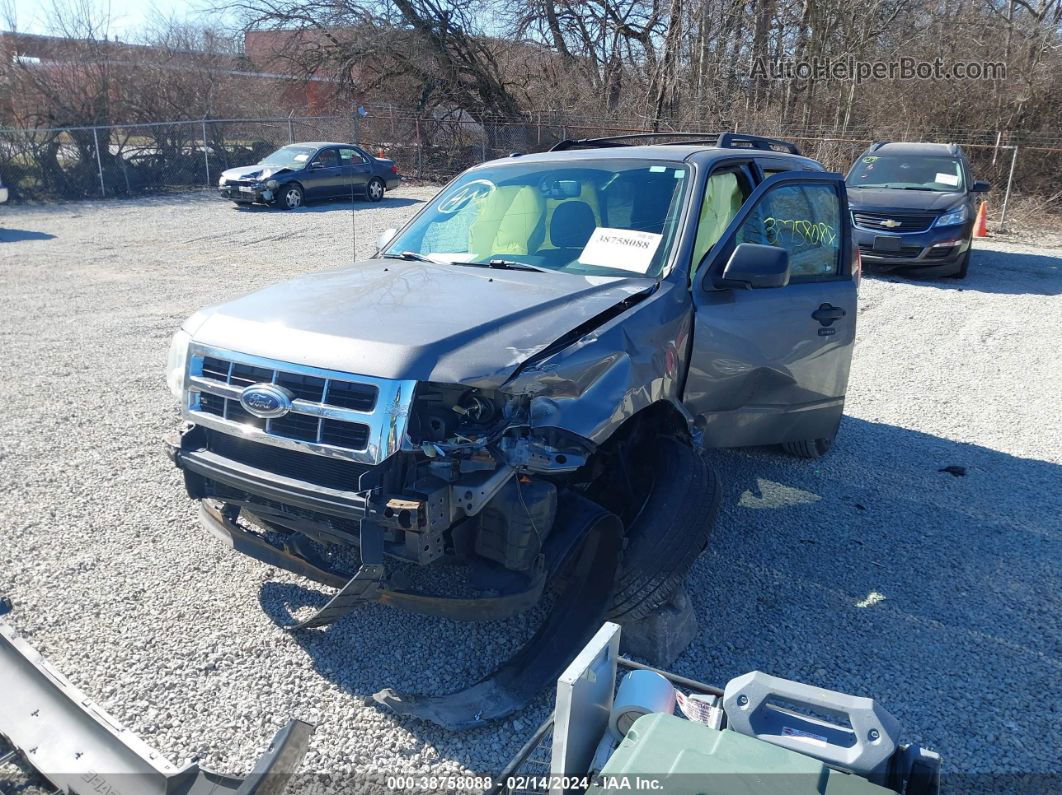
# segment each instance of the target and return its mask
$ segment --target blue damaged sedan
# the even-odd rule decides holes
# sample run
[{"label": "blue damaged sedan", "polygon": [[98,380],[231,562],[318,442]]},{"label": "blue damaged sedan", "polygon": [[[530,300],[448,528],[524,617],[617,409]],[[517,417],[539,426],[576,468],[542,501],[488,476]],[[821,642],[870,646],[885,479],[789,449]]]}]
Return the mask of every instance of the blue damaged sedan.
[{"label": "blue damaged sedan", "polygon": [[232,168],[221,173],[218,185],[219,194],[239,205],[254,204],[268,204],[284,209],[294,209],[309,201],[359,195],[371,202],[379,202],[388,190],[398,187],[401,178],[394,160],[375,157],[359,147],[351,144],[324,142],[305,142],[283,146],[255,165]]}]

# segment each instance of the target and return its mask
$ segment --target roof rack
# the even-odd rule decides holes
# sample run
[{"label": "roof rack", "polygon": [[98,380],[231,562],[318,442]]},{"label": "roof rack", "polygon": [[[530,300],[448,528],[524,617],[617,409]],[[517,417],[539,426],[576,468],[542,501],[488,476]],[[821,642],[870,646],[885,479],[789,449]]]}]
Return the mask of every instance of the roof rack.
[{"label": "roof rack", "polygon": [[733,132],[725,132],[720,135],[717,145],[721,148],[750,148],[768,151],[775,151],[779,147],[785,152],[796,155],[802,154],[795,144],[784,140]]},{"label": "roof rack", "polygon": [[563,151],[579,148],[606,148],[628,146],[631,140],[658,138],[677,138],[682,140],[661,141],[650,145],[705,144],[722,148],[750,148],[765,151],[775,151],[780,149],[791,154],[801,155],[797,145],[787,141],[735,132],[647,132],[594,138],[566,139],[555,144],[549,151]]},{"label": "roof rack", "polygon": [[628,141],[651,138],[667,137],[688,139],[692,138],[717,141],[719,133],[667,132],[646,132],[593,138],[571,139],[565,139],[552,146],[548,151],[562,151],[579,148],[604,148],[628,146]]},{"label": "roof rack", "polygon": [[[870,145],[870,151],[876,151],[887,144],[894,143],[920,144],[931,145],[935,145],[936,142],[924,142],[908,141],[902,142],[876,141]],[[956,143],[949,143],[945,144],[940,144],[946,146],[950,154],[959,155],[962,153],[961,146]]]}]

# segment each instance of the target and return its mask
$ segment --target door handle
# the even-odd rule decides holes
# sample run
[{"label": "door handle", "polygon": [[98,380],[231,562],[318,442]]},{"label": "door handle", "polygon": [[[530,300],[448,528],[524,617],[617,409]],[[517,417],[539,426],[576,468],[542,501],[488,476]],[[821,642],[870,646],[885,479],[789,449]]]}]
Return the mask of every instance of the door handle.
[{"label": "door handle", "polygon": [[811,314],[811,317],[816,320],[824,327],[829,327],[835,321],[845,317],[846,311],[842,308],[833,306],[828,303],[822,303],[820,307]]}]

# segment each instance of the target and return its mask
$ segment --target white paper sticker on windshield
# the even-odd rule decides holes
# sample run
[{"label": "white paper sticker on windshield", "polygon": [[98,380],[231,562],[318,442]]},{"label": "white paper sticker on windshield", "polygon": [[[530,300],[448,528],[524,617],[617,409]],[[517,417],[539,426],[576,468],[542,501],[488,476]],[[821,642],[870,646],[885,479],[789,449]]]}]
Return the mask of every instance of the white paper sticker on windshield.
[{"label": "white paper sticker on windshield", "polygon": [[594,231],[579,257],[579,261],[584,264],[621,269],[644,274],[648,269],[663,235],[640,231],[601,227],[597,227]]},{"label": "white paper sticker on windshield", "polygon": [[296,154],[293,159],[296,162],[304,162],[309,158],[309,154]]},{"label": "white paper sticker on windshield", "polygon": [[434,262],[442,264],[468,262],[472,261],[475,257],[475,252],[431,252],[423,255]]},{"label": "white paper sticker on windshield", "polygon": [[942,173],[937,173],[935,176],[935,182],[952,186],[957,186],[959,183],[959,176],[954,174]]}]

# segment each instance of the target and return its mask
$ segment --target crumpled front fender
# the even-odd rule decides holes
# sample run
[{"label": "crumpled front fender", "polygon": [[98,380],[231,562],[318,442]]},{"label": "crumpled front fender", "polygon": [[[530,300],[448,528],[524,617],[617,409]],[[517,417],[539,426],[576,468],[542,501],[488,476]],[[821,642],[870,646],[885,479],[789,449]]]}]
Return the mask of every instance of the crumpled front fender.
[{"label": "crumpled front fender", "polygon": [[689,415],[680,401],[693,313],[687,293],[666,281],[654,293],[622,312],[611,317],[562,348],[526,362],[502,388],[508,394],[529,396],[531,427],[555,427],[569,431],[598,445],[604,442],[631,416],[657,402],[667,401],[689,420]]}]

